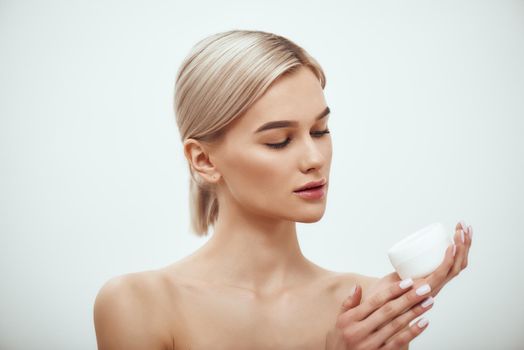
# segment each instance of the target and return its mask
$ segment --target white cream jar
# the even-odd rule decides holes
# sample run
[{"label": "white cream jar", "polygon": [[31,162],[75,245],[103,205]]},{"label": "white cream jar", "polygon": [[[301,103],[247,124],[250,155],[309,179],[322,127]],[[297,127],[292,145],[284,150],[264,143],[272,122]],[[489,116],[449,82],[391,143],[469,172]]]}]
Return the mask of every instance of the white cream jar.
[{"label": "white cream jar", "polygon": [[445,252],[449,245],[454,243],[452,236],[444,226],[440,223],[434,223],[419,230],[403,239],[390,248],[388,252],[388,256],[391,263],[399,275],[401,279],[411,278],[413,279],[422,278],[427,276],[437,269],[444,259]]}]

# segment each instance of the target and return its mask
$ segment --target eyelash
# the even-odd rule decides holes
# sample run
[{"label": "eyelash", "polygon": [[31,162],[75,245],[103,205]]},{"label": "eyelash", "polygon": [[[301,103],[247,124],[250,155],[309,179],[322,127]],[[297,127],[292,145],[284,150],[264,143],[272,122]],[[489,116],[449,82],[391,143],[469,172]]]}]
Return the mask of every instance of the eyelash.
[{"label": "eyelash", "polygon": [[[290,142],[290,138],[287,138],[284,142],[275,144],[265,144],[271,148],[275,148],[276,149],[285,147]],[[317,135],[319,138],[325,135],[326,134],[330,133],[329,129],[325,129],[325,130],[317,132],[313,132],[312,134]]]}]

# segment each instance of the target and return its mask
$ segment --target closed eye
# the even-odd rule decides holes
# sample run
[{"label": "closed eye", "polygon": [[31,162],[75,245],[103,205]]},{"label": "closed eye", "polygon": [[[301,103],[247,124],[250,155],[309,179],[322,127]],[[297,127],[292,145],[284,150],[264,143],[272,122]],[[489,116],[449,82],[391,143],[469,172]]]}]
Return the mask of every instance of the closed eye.
[{"label": "closed eye", "polygon": [[[276,148],[274,149],[282,148],[286,146],[290,143],[291,139],[288,137],[286,140],[280,143],[270,144],[265,144],[271,148]],[[318,138],[330,133],[329,129],[327,129],[320,131],[316,132],[312,132],[311,134]]]}]

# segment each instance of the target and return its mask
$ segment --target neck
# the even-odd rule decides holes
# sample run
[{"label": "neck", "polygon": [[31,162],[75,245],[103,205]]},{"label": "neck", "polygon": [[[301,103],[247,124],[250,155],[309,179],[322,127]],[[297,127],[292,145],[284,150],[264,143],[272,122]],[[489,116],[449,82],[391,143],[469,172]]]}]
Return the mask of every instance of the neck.
[{"label": "neck", "polygon": [[311,280],[318,272],[318,268],[304,257],[300,249],[296,231],[296,223],[292,221],[259,216],[239,206],[235,205],[236,201],[229,201],[223,205],[219,205],[219,216],[215,223],[213,236],[209,240],[196,254],[199,258],[200,273],[208,280],[214,283],[223,284],[249,290],[256,294],[278,294]]}]

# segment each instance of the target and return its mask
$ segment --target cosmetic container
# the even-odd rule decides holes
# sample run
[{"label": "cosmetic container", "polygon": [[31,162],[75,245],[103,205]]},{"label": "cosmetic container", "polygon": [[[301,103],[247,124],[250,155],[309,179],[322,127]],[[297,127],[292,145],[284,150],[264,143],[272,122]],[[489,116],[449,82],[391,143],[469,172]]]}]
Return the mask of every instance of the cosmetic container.
[{"label": "cosmetic container", "polygon": [[445,252],[449,245],[454,243],[452,236],[443,224],[437,222],[429,225],[409,235],[391,247],[388,251],[388,256],[391,263],[401,279],[412,278],[412,279],[423,278],[435,271],[443,261],[445,256]]}]

